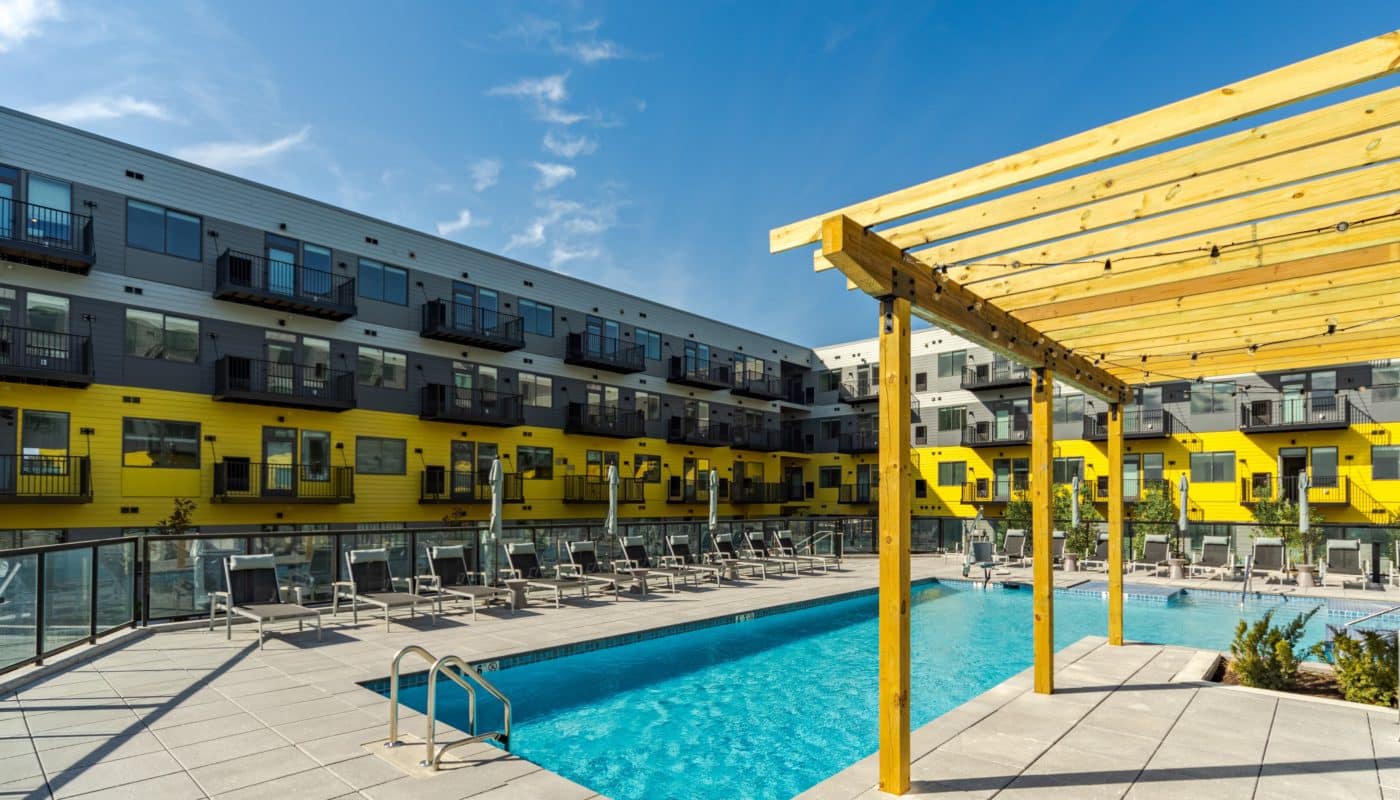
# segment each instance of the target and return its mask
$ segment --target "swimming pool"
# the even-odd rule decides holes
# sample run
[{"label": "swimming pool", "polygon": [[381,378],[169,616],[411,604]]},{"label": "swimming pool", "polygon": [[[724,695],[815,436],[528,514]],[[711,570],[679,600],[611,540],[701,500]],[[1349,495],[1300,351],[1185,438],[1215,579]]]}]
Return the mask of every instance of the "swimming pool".
[{"label": "swimming pool", "polygon": [[[870,594],[811,607],[502,669],[487,675],[514,704],[511,751],[611,798],[789,798],[873,752],[877,746],[876,596]],[[964,582],[933,582],[914,586],[912,616],[912,724],[919,727],[1031,665],[1030,588],[981,591]],[[1236,597],[1214,592],[1179,592],[1170,597],[1126,597],[1124,634],[1130,639],[1227,650],[1241,612]],[[1106,629],[1106,598],[1091,588],[1056,592],[1055,638],[1057,649]],[[1251,620],[1277,605],[1280,620],[1321,603],[1315,599],[1251,599],[1242,613]],[[465,730],[466,699],[458,690],[439,692],[439,718]],[[1360,617],[1365,611],[1336,609],[1316,615],[1308,627],[1307,644],[1323,639],[1325,623]],[[423,711],[426,685],[400,689],[405,704]],[[483,704],[479,718],[483,730],[496,726],[500,710]]]}]

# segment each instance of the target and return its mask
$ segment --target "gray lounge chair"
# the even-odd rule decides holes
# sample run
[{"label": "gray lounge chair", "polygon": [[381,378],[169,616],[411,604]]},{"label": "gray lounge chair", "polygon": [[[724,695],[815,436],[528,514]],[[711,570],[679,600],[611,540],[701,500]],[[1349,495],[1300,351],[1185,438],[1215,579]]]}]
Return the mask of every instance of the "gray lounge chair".
[{"label": "gray lounge chair", "polygon": [[1335,579],[1338,585],[1345,587],[1347,582],[1359,582],[1364,590],[1368,582],[1367,576],[1369,564],[1361,560],[1361,542],[1357,540],[1326,540],[1326,558],[1322,575],[1322,582],[1324,586],[1330,581]]},{"label": "gray lounge chair", "polygon": [[563,567],[563,574],[576,574],[588,583],[590,587],[613,592],[615,601],[620,598],[620,587],[636,585],[637,579],[633,575],[615,571],[607,572],[597,558],[596,547],[592,541],[575,541],[567,544],[571,564]]},{"label": "gray lounge chair", "polygon": [[[1084,568],[1099,571],[1108,571],[1110,535],[1105,532],[1098,535],[1093,555],[1083,560]],[[1123,536],[1122,562],[1125,572],[1131,562],[1132,540],[1130,536]]]},{"label": "gray lounge chair", "polygon": [[[1052,533],[1052,546],[1051,559],[1053,565],[1062,562],[1066,538],[1065,532],[1055,529]],[[1032,563],[1034,559],[1034,549],[1032,546],[1032,552],[1024,559],[1028,563]]]},{"label": "gray lounge chair", "polygon": [[614,560],[614,569],[628,573],[638,570],[646,570],[646,578],[643,585],[656,577],[663,578],[671,591],[675,592],[675,580],[679,578],[687,582],[693,578],[698,585],[701,572],[688,566],[672,567],[653,564],[646,550],[644,536],[620,536],[619,540],[624,558]]},{"label": "gray lounge chair", "polygon": [[213,630],[215,611],[221,607],[225,612],[226,638],[231,639],[232,619],[235,615],[255,621],[258,626],[258,638],[259,650],[263,647],[266,622],[296,619],[298,623],[298,631],[303,630],[305,620],[312,619],[316,624],[318,641],[321,636],[321,611],[284,601],[277,573],[275,557],[271,554],[231,556],[224,559],[224,568],[226,592],[215,592],[211,603],[209,629]]},{"label": "gray lounge chair", "polygon": [[1009,529],[1005,535],[1001,552],[994,555],[995,559],[1009,567],[1013,563],[1024,564],[1026,560],[1025,548],[1026,536],[1024,529]]},{"label": "gray lounge chair", "polygon": [[427,605],[431,624],[435,625],[436,617],[435,608],[440,599],[397,588],[398,581],[392,576],[387,549],[381,548],[347,551],[345,555],[350,580],[337,583],[332,598],[333,613],[338,613],[339,601],[344,598],[349,600],[352,612],[352,621],[357,624],[359,604],[363,604],[379,608],[384,612],[386,630],[390,629],[393,609],[408,609],[410,617],[415,616],[419,606]]},{"label": "gray lounge chair", "polygon": [[794,558],[809,565],[814,572],[816,567],[820,567],[823,573],[828,572],[831,567],[840,565],[837,559],[815,554],[799,554],[792,538],[791,531],[785,530],[773,532],[774,552],[783,557]]},{"label": "gray lounge chair", "polygon": [[672,535],[667,537],[667,545],[670,555],[661,557],[663,565],[672,568],[681,568],[694,570],[701,575],[707,575],[712,576],[718,587],[722,580],[722,569],[716,565],[699,563],[690,548],[689,535]]},{"label": "gray lounge chair", "polygon": [[1169,566],[1170,550],[1170,536],[1166,534],[1150,534],[1145,536],[1145,540],[1142,557],[1134,560],[1132,566],[1133,572],[1140,567],[1144,567],[1150,570],[1152,575],[1157,575],[1163,567]]},{"label": "gray lounge chair", "polygon": [[751,574],[757,574],[762,580],[767,578],[767,563],[760,561],[741,558],[732,539],[732,534],[718,534],[712,538],[716,549],[714,553],[708,554],[712,563],[732,571],[736,576],[740,570],[746,570]]},{"label": "gray lounge chair", "polygon": [[493,602],[505,603],[514,611],[514,594],[507,589],[485,585],[485,574],[470,571],[467,555],[469,549],[462,545],[426,546],[430,574],[417,576],[419,592],[425,587],[439,594],[465,600],[470,604],[473,620],[477,619],[478,604],[489,606]]},{"label": "gray lounge chair", "polygon": [[1277,579],[1281,584],[1287,573],[1287,566],[1285,545],[1282,538],[1274,537],[1261,537],[1254,539],[1252,563],[1250,570],[1251,575],[1262,574],[1265,578],[1266,583],[1272,579]]},{"label": "gray lounge chair", "polygon": [[1233,576],[1234,570],[1233,556],[1231,552],[1229,536],[1205,536],[1202,540],[1202,544],[1200,554],[1191,566],[1191,574],[1196,575],[1209,573],[1211,579],[1219,576],[1222,580],[1227,576]]},{"label": "gray lounge chair", "polygon": [[780,575],[789,569],[796,575],[802,563],[797,559],[780,556],[769,549],[766,534],[761,531],[746,531],[743,541],[748,545],[743,555],[750,559],[777,566]]},{"label": "gray lounge chair", "polygon": [[580,596],[587,596],[589,583],[576,576],[567,576],[561,566],[555,566],[555,578],[545,578],[533,542],[514,542],[506,544],[506,551],[509,568],[499,571],[504,578],[516,578],[526,581],[526,591],[544,592],[552,595],[555,607],[559,607],[564,593],[571,589],[577,591]]}]

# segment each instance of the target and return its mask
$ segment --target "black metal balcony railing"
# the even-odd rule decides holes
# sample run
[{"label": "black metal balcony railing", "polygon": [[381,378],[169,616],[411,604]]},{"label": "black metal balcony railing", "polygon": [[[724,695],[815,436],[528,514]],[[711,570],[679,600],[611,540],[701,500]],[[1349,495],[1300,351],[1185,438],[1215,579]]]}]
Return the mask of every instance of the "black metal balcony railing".
[{"label": "black metal balcony railing", "polygon": [[678,476],[672,476],[668,482],[667,503],[697,503],[708,504],[710,496],[709,482],[707,478],[688,480]]},{"label": "black metal balcony railing", "polygon": [[788,486],[782,483],[761,482],[746,480],[736,480],[731,488],[730,502],[736,504],[773,504],[785,502],[788,498]]},{"label": "black metal balcony railing", "polygon": [[844,504],[873,504],[878,503],[878,485],[873,484],[842,484],[838,491],[838,502]]},{"label": "black metal balcony railing", "polygon": [[968,390],[978,390],[1029,385],[1031,376],[1028,368],[1019,364],[1008,362],[997,362],[988,364],[969,365],[964,368],[960,382],[960,388]]},{"label": "black metal balcony railing", "polygon": [[0,252],[8,258],[35,265],[86,275],[94,262],[94,243],[91,217],[6,198],[0,198]]},{"label": "black metal balcony railing", "polygon": [[323,365],[307,365],[266,361],[235,356],[223,356],[215,362],[215,400],[337,411],[352,409],[355,403],[355,376],[352,372],[328,369]]},{"label": "black metal balcony railing", "polygon": [[77,456],[0,454],[0,504],[88,503],[93,499],[89,456]]},{"label": "black metal balcony railing", "polygon": [[668,422],[667,442],[684,443],[705,446],[730,446],[732,442],[730,424],[677,416],[672,416]]},{"label": "black metal balcony railing", "polygon": [[333,320],[344,320],[356,314],[356,279],[284,261],[226,249],[217,259],[214,298],[277,309]]},{"label": "black metal balcony railing", "polygon": [[[1164,493],[1170,501],[1172,489],[1171,482],[1165,479],[1144,479],[1138,481],[1136,485],[1124,485],[1124,503],[1139,503],[1155,490]],[[1094,502],[1101,503],[1107,502],[1109,498],[1109,476],[1100,476],[1089,481]]]},{"label": "black metal balcony railing", "polygon": [[93,382],[93,357],[90,337],[3,325],[0,325],[0,380],[58,386],[87,387]]},{"label": "black metal balcony railing", "polygon": [[981,478],[964,483],[962,489],[962,503],[1003,503],[1023,498],[1028,494],[1030,486],[1029,476],[1014,474],[1000,478]]},{"label": "black metal balcony railing", "polygon": [[775,427],[754,427],[738,426],[733,429],[733,438],[731,443],[734,448],[764,452],[772,452],[785,449],[785,439],[781,430]]},{"label": "black metal balcony railing", "polygon": [[618,438],[640,438],[646,436],[646,421],[640,411],[583,403],[569,403],[565,425],[565,432],[570,433],[603,436]]},{"label": "black metal balcony railing", "polygon": [[1248,432],[1280,432],[1325,429],[1344,429],[1352,423],[1353,414],[1348,398],[1336,392],[1330,393],[1316,393],[1273,400],[1256,400],[1241,405],[1241,430]]},{"label": "black metal balcony railing", "polygon": [[[476,472],[469,470],[451,470],[438,466],[429,466],[420,473],[420,504],[478,504],[491,502],[491,487],[485,475],[478,482]],[[523,503],[523,480],[519,473],[503,473],[502,478],[502,503]]]},{"label": "black metal balcony railing", "polygon": [[425,420],[504,427],[518,426],[524,424],[522,399],[519,395],[479,389],[468,389],[442,384],[429,384],[422,388],[420,394],[420,418]]},{"label": "black metal balcony railing", "polygon": [[520,349],[525,346],[522,317],[482,308],[478,306],[436,299],[423,303],[421,313],[422,320],[420,335],[424,338],[482,347],[493,350],[504,352]]},{"label": "black metal balcony railing", "polygon": [[[571,503],[606,504],[609,500],[609,486],[607,480],[603,477],[572,475],[564,478],[564,502]],[[645,502],[644,481],[640,478],[619,478],[617,498],[620,504],[641,504]]]},{"label": "black metal balcony railing", "polygon": [[[1131,408],[1123,410],[1123,438],[1133,439],[1166,438],[1173,434],[1175,418],[1170,413],[1160,409],[1144,409]],[[1106,441],[1108,437],[1108,421],[1106,413],[1086,415],[1083,420],[1083,438],[1092,441]]]},{"label": "black metal balcony railing", "polygon": [[321,464],[266,463],[227,459],[214,464],[213,501],[229,503],[323,503],[327,504],[350,503],[354,501],[354,471],[352,467]]},{"label": "black metal balcony railing", "polygon": [[855,405],[879,401],[879,384],[873,381],[868,383],[854,382],[844,382],[840,385],[838,393],[839,401],[843,403]]},{"label": "black metal balcony railing", "polygon": [[838,440],[838,452],[846,454],[858,454],[879,452],[879,439],[877,431],[858,431],[854,433],[841,434]]},{"label": "black metal balcony railing", "polygon": [[[769,374],[739,370],[734,374],[734,383],[730,390],[733,394],[767,400],[783,399],[788,396],[784,389],[782,378]],[[800,398],[800,387],[798,389]]]},{"label": "black metal balcony railing", "polygon": [[811,451],[812,447],[805,436],[800,424],[784,424],[780,429],[780,450],[798,453],[806,453]]},{"label": "black metal balcony railing", "polygon": [[715,363],[699,364],[682,356],[672,356],[669,363],[668,382],[708,389],[721,389],[728,388],[732,385],[731,367]]},{"label": "black metal balcony railing", "polygon": [[990,422],[981,422],[965,426],[962,433],[961,445],[969,447],[1024,444],[1029,440],[1029,428],[1022,419],[1005,426],[999,426]]},{"label": "black metal balcony railing", "polygon": [[[1282,499],[1296,504],[1300,498],[1299,476],[1291,475],[1279,479],[1272,473],[1254,473],[1241,479],[1241,503],[1250,505],[1269,500]],[[1310,477],[1310,484],[1307,490],[1307,500],[1312,505],[1347,505],[1350,498],[1346,476],[1315,475]]]},{"label": "black metal balcony railing", "polygon": [[643,346],[620,341],[615,338],[589,333],[570,333],[567,338],[565,359],[566,363],[596,368],[624,374],[645,371],[645,350]]}]

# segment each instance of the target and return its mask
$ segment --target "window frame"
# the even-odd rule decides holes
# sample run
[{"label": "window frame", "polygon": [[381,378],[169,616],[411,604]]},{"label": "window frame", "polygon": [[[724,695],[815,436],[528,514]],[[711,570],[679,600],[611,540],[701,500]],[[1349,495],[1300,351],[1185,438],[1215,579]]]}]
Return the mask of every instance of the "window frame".
[{"label": "window frame", "polygon": [[[1209,451],[1200,453],[1191,453],[1188,464],[1191,483],[1233,483],[1236,475],[1235,464],[1235,451]],[[1197,459],[1205,459],[1210,458],[1209,477],[1205,478],[1198,476]],[[1227,464],[1229,468],[1223,471],[1229,473],[1221,478],[1217,476],[1221,464]]]},{"label": "window frame", "polygon": [[[938,352],[936,374],[938,378],[960,377],[966,367],[967,357],[967,349],[963,349]],[[947,366],[945,372],[945,358]]]},{"label": "window frame", "polygon": [[[657,484],[661,483],[661,473],[662,465],[661,456],[657,454],[641,453],[635,453],[633,463],[633,476],[641,479],[643,483],[650,483]],[[641,469],[645,463],[645,470]]]},{"label": "window frame", "polygon": [[[661,360],[662,338],[658,332],[634,326],[633,333],[633,339],[635,343],[643,346],[644,358],[651,360]],[[653,351],[653,342],[655,346]]]},{"label": "window frame", "polygon": [[[360,256],[357,261],[356,282],[356,294],[357,298],[372,300],[406,307],[408,303],[408,270],[376,259]],[[385,289],[387,285],[386,278],[391,272],[401,274],[403,284],[403,300],[391,299],[387,295]],[[378,285],[380,290],[377,295],[366,293],[366,287],[371,284],[364,279],[367,265],[372,269],[377,269],[379,273]]]},{"label": "window frame", "polygon": [[[175,420],[146,417],[122,417],[122,439],[121,464],[124,469],[163,469],[200,470],[202,463],[201,433],[203,424],[197,421]],[[187,464],[161,463],[141,464],[129,464],[126,459],[130,453],[144,453],[148,455],[152,452],[149,445],[151,438],[147,438],[148,445],[142,450],[133,449],[128,446],[132,435],[129,429],[130,423],[155,423],[159,436],[154,440],[162,445],[159,451],[160,455],[167,457],[177,452],[174,447],[166,446],[167,442],[178,438],[164,428],[168,425],[193,426],[193,463]]]},{"label": "window frame", "polygon": [[[530,445],[516,445],[516,469],[523,480],[553,480],[553,448]],[[543,465],[545,474],[541,474],[539,459],[545,456]],[[535,474],[527,474],[527,470],[533,470]],[[527,452],[530,458],[525,457]]]},{"label": "window frame", "polygon": [[[203,262],[204,220],[202,216],[154,202],[127,196],[124,238],[126,247],[152,253],[156,253],[195,262]],[[136,244],[131,241],[131,205],[134,203],[145,206],[151,209],[160,209],[162,222],[161,233],[162,247],[158,250],[140,243]],[[171,212],[197,222],[198,231],[195,236],[196,254],[191,256],[171,251],[170,240],[170,216]],[[148,210],[144,213],[153,213]]]},{"label": "window frame", "polygon": [[[967,461],[939,461],[937,479],[939,487],[961,486],[967,482],[966,474]],[[948,470],[945,474],[945,466]]]},{"label": "window frame", "polygon": [[[552,376],[521,372],[517,377],[523,407],[553,409]],[[526,390],[527,385],[532,389],[528,393]]]},{"label": "window frame", "polygon": [[[555,306],[523,297],[518,299],[518,308],[522,321],[522,329],[524,333],[551,338],[554,336],[554,322]],[[540,319],[548,319],[548,331],[540,330]]]},{"label": "window frame", "polygon": [[[361,436],[357,435],[355,441],[355,470],[358,475],[378,475],[401,476],[407,474],[407,440],[401,438],[369,436]],[[399,451],[397,455],[400,460],[398,471],[391,471],[383,468],[384,463],[385,445],[396,445]],[[376,469],[366,469],[362,459],[367,458],[371,449],[377,449],[378,453],[373,456],[377,460]],[[373,448],[369,446],[372,442]]]},{"label": "window frame", "polygon": [[[818,469],[818,489],[840,489],[842,478],[842,468],[839,466],[820,466]],[[830,476],[834,476],[834,481],[829,483]]]},{"label": "window frame", "polygon": [[[158,360],[186,364],[194,364],[199,362],[200,350],[200,320],[142,308],[126,307],[124,316],[123,335],[123,356],[151,360]],[[139,352],[131,352],[129,335],[131,334],[130,319],[132,313],[149,315],[160,318],[161,343],[159,355],[146,355]],[[171,320],[194,324],[194,352],[191,358],[170,358],[170,332],[169,324]]]},{"label": "window frame", "polygon": [[[1400,445],[1373,445],[1371,449],[1371,480],[1400,480]],[[1387,454],[1389,460],[1393,459],[1393,464],[1387,471],[1392,474],[1378,474],[1378,451],[1392,451]]]},{"label": "window frame", "polygon": [[[356,382],[357,386],[398,391],[407,390],[407,354],[383,348],[361,345],[357,345],[356,358]],[[366,382],[363,377],[361,367],[366,358],[366,352],[378,354],[377,362],[379,366],[378,381]],[[401,385],[393,385],[386,382],[385,378],[387,371],[389,356],[396,356],[403,359],[399,373]]]}]

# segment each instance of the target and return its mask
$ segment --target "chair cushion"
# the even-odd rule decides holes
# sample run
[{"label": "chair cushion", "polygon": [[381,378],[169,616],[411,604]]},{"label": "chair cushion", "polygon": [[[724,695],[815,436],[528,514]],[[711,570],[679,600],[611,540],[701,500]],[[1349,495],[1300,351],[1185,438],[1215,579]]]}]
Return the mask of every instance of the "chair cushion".
[{"label": "chair cushion", "polygon": [[229,571],[236,571],[244,569],[276,569],[276,558],[270,554],[259,554],[257,555],[237,555],[229,556]]},{"label": "chair cushion", "polygon": [[464,545],[450,545],[446,546],[435,546],[431,548],[431,559],[460,558],[464,556],[465,550]]}]

